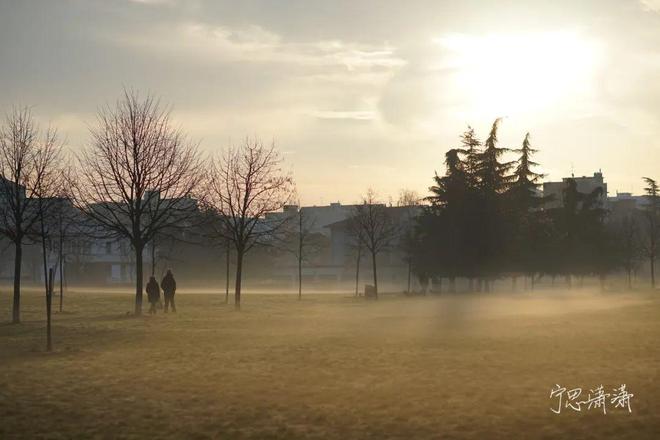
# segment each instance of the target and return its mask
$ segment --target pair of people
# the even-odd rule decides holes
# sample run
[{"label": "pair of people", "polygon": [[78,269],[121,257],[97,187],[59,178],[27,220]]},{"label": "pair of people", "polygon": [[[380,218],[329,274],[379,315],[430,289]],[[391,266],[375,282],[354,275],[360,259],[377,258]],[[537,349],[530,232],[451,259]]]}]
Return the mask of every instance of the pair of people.
[{"label": "pair of people", "polygon": [[150,305],[149,314],[156,314],[156,306],[160,300],[160,289],[162,288],[165,301],[164,310],[166,314],[171,304],[172,311],[176,312],[174,297],[176,290],[176,282],[171,270],[169,269],[159,285],[154,276],[151,276],[146,287],[147,294]]}]

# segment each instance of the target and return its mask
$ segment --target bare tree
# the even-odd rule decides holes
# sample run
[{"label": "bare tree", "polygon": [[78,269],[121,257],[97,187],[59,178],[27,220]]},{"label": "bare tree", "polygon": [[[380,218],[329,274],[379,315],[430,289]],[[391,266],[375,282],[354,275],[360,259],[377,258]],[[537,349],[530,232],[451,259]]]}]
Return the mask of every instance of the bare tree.
[{"label": "bare tree", "polygon": [[357,238],[351,246],[355,252],[355,262],[356,266],[355,273],[355,289],[354,296],[358,298],[359,294],[360,269],[362,255],[362,245]]},{"label": "bare tree", "polygon": [[[315,222],[313,218],[308,215],[304,209],[298,209],[295,215],[289,220],[286,237],[285,249],[295,257],[297,265],[298,289],[298,299],[302,300],[302,272],[303,264],[310,261],[321,249],[323,245],[323,235],[314,232]],[[299,202],[296,206],[300,206]]]},{"label": "bare tree", "polygon": [[14,274],[12,323],[20,323],[20,301],[22,256],[23,246],[30,238],[34,238],[41,215],[47,208],[48,203],[40,198],[45,189],[51,187],[55,169],[60,156],[60,146],[57,142],[56,131],[49,129],[42,133],[28,108],[15,108],[6,116],[5,123],[0,132],[0,208],[0,233],[6,237],[13,243],[15,251],[14,262]]},{"label": "bare tree", "polygon": [[355,264],[355,285],[354,296],[358,298],[359,294],[360,272],[361,267],[363,250],[364,246],[360,241],[360,235],[358,233],[354,219],[355,212],[354,210],[346,221],[347,227],[347,247],[346,258],[350,259],[354,258]]},{"label": "bare tree", "polygon": [[[55,233],[57,241],[57,270],[59,273],[59,312],[63,312],[63,307],[65,275],[65,268],[68,255],[68,251],[74,247],[73,244],[80,232],[80,227],[83,222],[78,212],[73,206],[66,191],[62,191],[56,201],[52,214],[55,225]],[[65,171],[64,180],[66,181],[70,180]]]},{"label": "bare tree", "polygon": [[397,201],[397,206],[402,207],[419,206],[424,198],[419,195],[419,193],[413,190],[406,189],[402,189],[399,194],[399,197]]},{"label": "bare tree", "polygon": [[405,261],[407,264],[407,292],[411,292],[412,268],[412,259],[414,227],[414,220],[418,212],[422,199],[422,198],[416,191],[403,189],[400,192],[397,206],[405,209],[405,223],[403,232],[402,249],[404,251]]},{"label": "bare tree", "polygon": [[[225,304],[229,304],[230,279],[231,249],[233,246],[226,229],[225,223],[220,217],[207,198],[207,202],[204,207],[203,224],[204,233],[202,234],[202,238],[205,244],[213,246],[224,253],[225,271]],[[210,179],[205,185],[210,185]]]},{"label": "bare tree", "polygon": [[[38,161],[44,161],[51,164],[45,172],[46,178],[42,179],[41,185],[35,190],[36,206],[39,219],[36,234],[41,244],[44,286],[46,296],[52,295],[53,286],[48,272],[53,270],[49,263],[49,256],[54,247],[53,241],[60,230],[60,225],[58,221],[59,211],[63,210],[62,206],[66,199],[61,197],[64,184],[64,172],[60,147],[43,149],[42,156]],[[55,145],[56,137],[53,135],[50,141]]]},{"label": "bare tree", "polygon": [[256,245],[272,243],[275,235],[281,231],[287,220],[285,216],[271,216],[266,219],[266,214],[281,210],[292,198],[294,189],[292,177],[281,169],[282,160],[274,145],[266,147],[258,140],[246,140],[241,146],[229,148],[214,162],[207,185],[207,207],[216,214],[222,225],[215,230],[225,239],[231,242],[236,252],[235,309],[240,310],[241,288],[244,256]]},{"label": "bare tree", "polygon": [[230,274],[231,243],[229,240],[225,240],[225,304],[229,304]]},{"label": "bare tree", "polygon": [[143,282],[143,250],[159,231],[186,223],[196,212],[197,203],[193,198],[204,173],[201,159],[196,146],[188,143],[180,131],[172,127],[168,110],[164,110],[158,101],[150,96],[141,98],[137,92],[124,91],[124,95],[114,108],[106,106],[99,110],[96,127],[91,131],[93,143],[78,156],[77,178],[72,186],[73,200],[76,206],[85,213],[93,225],[98,228],[109,237],[122,238],[129,241],[135,254],[136,276],[135,315],[141,314]]},{"label": "bare tree", "polygon": [[399,233],[399,227],[389,214],[385,205],[377,201],[375,192],[370,188],[363,198],[362,203],[356,206],[355,211],[349,221],[349,226],[351,230],[351,234],[355,237],[357,243],[361,244],[371,255],[375,295],[378,296],[377,255],[392,245]]}]

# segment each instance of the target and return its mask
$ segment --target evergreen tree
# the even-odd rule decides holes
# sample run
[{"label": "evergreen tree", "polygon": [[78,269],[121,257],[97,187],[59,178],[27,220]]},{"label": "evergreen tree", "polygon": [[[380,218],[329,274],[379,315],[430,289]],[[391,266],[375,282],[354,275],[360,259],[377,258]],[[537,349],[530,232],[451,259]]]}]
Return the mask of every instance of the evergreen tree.
[{"label": "evergreen tree", "polygon": [[465,169],[468,179],[469,188],[473,189],[477,187],[477,171],[479,156],[481,149],[482,143],[476,136],[474,129],[469,125],[467,129],[461,136],[461,141],[462,147],[458,150],[464,157]]},{"label": "evergreen tree", "polygon": [[543,199],[539,194],[538,188],[543,175],[533,171],[532,168],[537,167],[539,164],[531,160],[531,156],[539,151],[531,147],[530,136],[528,132],[523,141],[521,148],[512,150],[520,155],[515,167],[513,178],[509,192],[511,196],[513,204],[513,208],[520,213],[527,213],[531,210],[538,207],[543,203]]},{"label": "evergreen tree", "polygon": [[558,248],[551,256],[559,266],[558,270],[566,276],[569,283],[571,275],[582,276],[595,273],[602,275],[611,269],[612,264],[609,258],[610,254],[605,252],[605,249],[611,249],[611,243],[604,244],[608,240],[604,225],[606,210],[599,204],[603,194],[603,189],[599,187],[588,193],[578,192],[576,180],[567,178],[567,184],[563,196],[563,206],[552,210],[551,214],[556,235],[553,239],[558,243]]},{"label": "evergreen tree", "polygon": [[497,118],[494,122],[488,137],[484,143],[483,150],[477,154],[475,172],[478,191],[476,218],[480,219],[480,225],[476,225],[472,232],[473,241],[478,244],[480,260],[478,264],[479,270],[486,278],[486,291],[490,288],[490,279],[498,275],[505,266],[501,256],[505,249],[507,241],[506,232],[506,213],[504,199],[506,193],[514,179],[509,173],[514,163],[500,161],[504,154],[510,150],[498,146],[497,134],[501,118]]},{"label": "evergreen tree", "polygon": [[617,230],[618,241],[620,246],[621,265],[625,271],[627,276],[627,283],[628,289],[632,289],[632,278],[633,273],[639,266],[643,257],[643,248],[641,240],[637,209],[617,220],[614,224]]},{"label": "evergreen tree", "polygon": [[[424,245],[432,248],[423,250],[422,254],[433,255],[433,259],[436,263],[431,275],[440,276],[446,276],[453,280],[457,276],[464,275],[471,262],[467,256],[465,238],[468,231],[465,223],[467,202],[469,195],[469,176],[466,170],[466,164],[461,160],[458,149],[451,149],[445,155],[446,174],[442,177],[435,175],[435,185],[428,189],[433,194],[427,198],[431,205],[425,210],[420,225],[424,226],[417,234],[419,245],[422,240]],[[417,268],[421,266],[418,261]]]},{"label": "evergreen tree", "polygon": [[652,288],[655,288],[655,263],[660,243],[660,190],[657,181],[651,178],[645,177],[643,179],[647,186],[645,188],[647,203],[645,210],[645,215],[647,222],[645,246],[644,247],[645,253],[649,260],[651,275],[651,282]]},{"label": "evergreen tree", "polygon": [[435,185],[428,189],[433,194],[427,198],[433,207],[451,210],[457,209],[463,201],[468,188],[468,181],[469,177],[466,171],[466,164],[461,160],[458,149],[451,149],[446,153],[445,157],[446,173],[442,178],[436,173],[434,177]]},{"label": "evergreen tree", "polygon": [[507,194],[507,222],[508,250],[506,260],[514,278],[520,273],[529,275],[533,278],[535,273],[541,269],[542,254],[544,250],[541,245],[546,234],[546,224],[543,212],[537,209],[543,204],[544,200],[539,193],[539,185],[543,175],[532,170],[539,165],[532,160],[532,155],[539,152],[531,146],[529,133],[527,133],[520,149],[512,150],[520,155],[516,163],[513,175],[513,180]]},{"label": "evergreen tree", "polygon": [[[538,165],[532,158],[537,151],[532,145],[527,132],[520,148],[512,150],[498,146],[498,130],[501,119],[495,119],[485,143],[481,143],[470,126],[461,136],[461,146],[448,151],[445,156],[445,173],[441,176],[436,173],[430,195],[426,199],[429,204],[418,218],[410,246],[413,270],[423,284],[430,279],[449,278],[451,287],[456,277],[485,280],[488,291],[490,281],[508,272],[514,277],[523,274],[532,277],[532,286],[537,274],[566,275],[569,282],[571,276],[598,275],[603,282],[607,273],[626,264],[631,267],[632,261],[623,249],[624,243],[618,229],[606,222],[608,212],[602,205],[602,187],[588,193],[579,193],[575,179],[567,179],[561,207],[548,210],[542,208],[547,199],[540,194],[539,187],[543,175],[535,170]],[[660,240],[660,196],[657,185],[650,189],[652,204],[650,219],[655,219],[655,239]],[[519,155],[515,162],[504,161],[504,155],[511,151]]]},{"label": "evergreen tree", "polygon": [[476,154],[475,173],[477,180],[477,185],[481,190],[487,202],[493,202],[502,194],[507,190],[515,177],[508,174],[515,164],[512,162],[500,162],[502,156],[510,150],[506,148],[498,147],[498,141],[497,134],[501,118],[497,118],[494,122],[488,137],[484,143],[484,149]]}]

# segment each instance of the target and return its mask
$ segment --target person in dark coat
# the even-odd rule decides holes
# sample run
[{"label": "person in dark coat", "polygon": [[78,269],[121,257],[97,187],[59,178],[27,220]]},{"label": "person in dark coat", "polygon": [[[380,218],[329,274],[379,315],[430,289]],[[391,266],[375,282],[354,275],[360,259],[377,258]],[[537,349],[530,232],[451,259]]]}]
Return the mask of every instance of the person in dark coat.
[{"label": "person in dark coat", "polygon": [[168,269],[166,274],[161,282],[161,286],[163,290],[165,301],[165,313],[169,312],[168,311],[168,306],[171,305],[172,311],[176,312],[174,297],[176,290],[176,282],[170,269]]},{"label": "person in dark coat", "polygon": [[154,276],[151,276],[147,284],[146,289],[148,300],[150,304],[149,314],[156,314],[156,306],[160,299],[160,288]]}]

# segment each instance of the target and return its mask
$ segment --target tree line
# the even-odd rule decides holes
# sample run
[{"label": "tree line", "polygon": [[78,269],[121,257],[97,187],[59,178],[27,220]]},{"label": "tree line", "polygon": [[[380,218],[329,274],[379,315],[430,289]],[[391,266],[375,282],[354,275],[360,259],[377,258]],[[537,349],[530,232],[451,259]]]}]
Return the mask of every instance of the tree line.
[{"label": "tree line", "polygon": [[[131,244],[136,268],[135,315],[142,313],[144,251],[146,247],[160,237],[204,219],[215,223],[205,243],[219,243],[233,248],[236,256],[235,306],[240,307],[243,257],[246,253],[282,226],[281,222],[264,219],[266,213],[279,210],[292,199],[294,188],[292,177],[281,168],[282,159],[274,145],[265,145],[257,139],[249,139],[210,158],[203,156],[197,145],[189,141],[170,121],[169,111],[157,100],[126,89],[123,95],[114,105],[106,105],[99,110],[96,123],[90,128],[90,141],[80,152],[68,154],[55,129],[42,130],[29,108],[16,108],[7,114],[0,131],[0,234],[14,246],[12,323],[20,323],[20,309],[23,250],[25,244],[41,243],[46,296],[52,291],[47,270],[61,268],[65,240],[75,234],[124,240]],[[59,263],[49,258],[54,248],[59,248]]]},{"label": "tree line", "polygon": [[[141,314],[144,276],[143,255],[150,245],[153,257],[156,242],[178,230],[184,230],[201,221],[207,225],[204,243],[221,246],[235,254],[234,305],[240,309],[244,256],[257,246],[272,246],[283,240],[298,263],[299,299],[302,293],[302,265],[319,245],[319,238],[310,233],[312,226],[301,209],[295,216],[271,216],[296,199],[294,182],[274,144],[268,145],[252,138],[208,158],[171,122],[169,109],[153,98],[128,89],[115,104],[100,107],[87,144],[77,153],[68,153],[54,128],[42,130],[28,107],[9,111],[0,130],[0,233],[14,248],[12,322],[19,323],[23,246],[28,243],[41,243],[45,294],[53,291],[49,269],[62,271],[66,242],[75,235],[121,239],[131,244],[135,265],[135,315]],[[403,202],[405,222],[395,219],[370,190],[347,220],[356,253],[356,290],[359,277],[360,260],[366,253],[372,265],[374,296],[378,295],[377,256],[394,245],[403,247],[410,275],[415,274],[422,284],[447,278],[453,291],[457,277],[469,279],[472,288],[490,290],[492,281],[506,275],[527,277],[533,281],[543,275],[572,277],[596,274],[602,278],[615,269],[626,269],[630,275],[646,257],[651,264],[651,279],[655,283],[654,266],[660,234],[660,197],[656,180],[645,178],[648,202],[643,213],[612,222],[601,202],[601,188],[587,194],[580,193],[574,180],[568,179],[560,207],[549,209],[545,206],[549,200],[538,191],[541,179],[528,133],[517,150],[499,147],[498,131],[501,120],[497,118],[483,143],[470,127],[461,135],[461,146],[446,152],[444,176],[437,175],[418,216],[419,204],[408,195]],[[517,160],[504,160],[509,154],[517,154]],[[229,292],[229,263],[227,267],[227,297]]]},{"label": "tree line", "polygon": [[509,275],[514,285],[518,277],[524,277],[533,283],[543,276],[564,277],[569,285],[575,277],[598,276],[603,282],[608,273],[625,269],[631,284],[631,275],[646,258],[651,266],[651,284],[655,286],[654,268],[659,234],[660,202],[656,180],[645,178],[647,203],[642,211],[634,209],[620,217],[613,216],[603,202],[606,196],[600,186],[587,193],[580,192],[574,178],[566,179],[560,202],[541,192],[542,175],[537,170],[540,165],[533,160],[537,150],[532,147],[530,133],[526,134],[519,148],[511,149],[499,146],[498,132],[502,120],[496,118],[485,141],[481,141],[471,126],[460,136],[460,147],[451,149],[445,154],[445,173],[441,176],[436,174],[425,206],[407,246],[414,272],[424,286],[431,280],[449,279],[449,289],[454,291],[456,278],[469,279],[469,290],[490,290],[493,281]]}]

